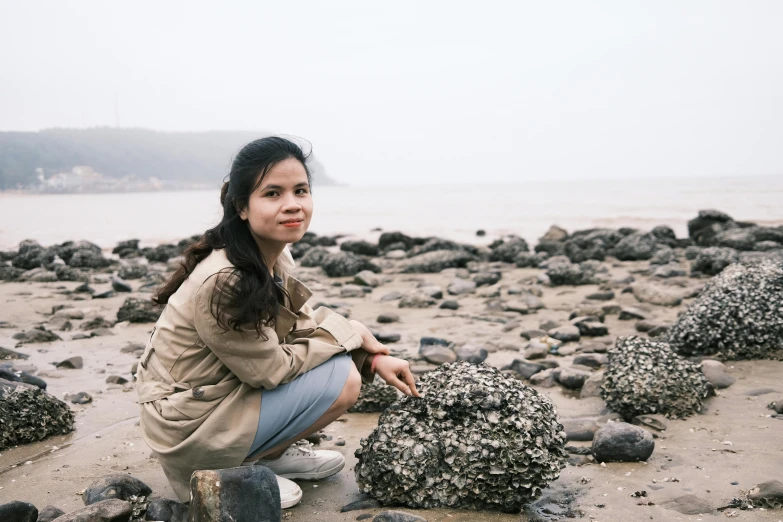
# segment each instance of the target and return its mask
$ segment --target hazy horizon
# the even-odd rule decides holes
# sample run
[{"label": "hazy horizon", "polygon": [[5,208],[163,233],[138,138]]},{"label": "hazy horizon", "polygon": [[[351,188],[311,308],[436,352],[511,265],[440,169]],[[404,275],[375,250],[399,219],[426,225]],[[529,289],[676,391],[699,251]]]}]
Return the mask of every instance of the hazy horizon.
[{"label": "hazy horizon", "polygon": [[537,3],[490,2],[481,5],[459,2],[368,4],[363,2],[262,4],[246,1],[210,2],[78,2],[0,0],[0,57],[4,66],[4,81],[0,85],[0,131],[34,131],[51,128],[130,127],[164,131],[244,130],[295,135],[309,140],[332,180],[348,185],[516,184],[537,180],[589,180],[754,177],[783,175],[783,96],[783,32],[779,31],[783,3],[768,1],[739,2],[717,1],[630,3],[620,1]]}]

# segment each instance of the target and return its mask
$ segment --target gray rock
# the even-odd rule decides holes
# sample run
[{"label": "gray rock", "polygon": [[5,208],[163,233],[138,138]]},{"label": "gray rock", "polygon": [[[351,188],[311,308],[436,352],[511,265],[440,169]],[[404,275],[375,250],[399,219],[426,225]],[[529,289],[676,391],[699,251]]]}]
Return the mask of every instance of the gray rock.
[{"label": "gray rock", "polygon": [[43,327],[36,327],[29,330],[18,333],[12,337],[18,341],[17,345],[40,343],[46,343],[61,340],[59,336],[53,332]]},{"label": "gray rock", "polygon": [[373,522],[427,522],[426,519],[416,515],[400,511],[390,510],[379,512],[379,514],[373,519]]},{"label": "gray rock", "polygon": [[190,522],[267,521],[279,521],[282,517],[279,488],[276,477],[267,467],[255,465],[217,470],[202,470],[193,472],[190,482],[191,493],[190,512]]},{"label": "gray rock", "polygon": [[647,314],[643,311],[637,308],[625,306],[621,308],[619,315],[619,320],[631,320],[636,319],[643,320],[648,318]]},{"label": "gray rock", "polygon": [[358,273],[354,278],[354,283],[358,285],[371,287],[375,288],[381,285],[382,281],[380,276],[369,270],[365,270]]},{"label": "gray rock", "polygon": [[39,511],[38,516],[37,522],[51,522],[60,516],[64,515],[66,513],[64,511],[52,505],[47,505],[46,507]]},{"label": "gray rock", "polygon": [[490,261],[501,261],[509,263],[513,263],[520,252],[529,252],[529,247],[526,241],[520,237],[512,236],[509,240],[505,241],[493,248],[490,257]]},{"label": "gray rock", "polygon": [[615,298],[615,293],[609,289],[605,291],[600,291],[591,293],[586,296],[587,299],[592,300],[605,301],[609,301]]},{"label": "gray rock", "polygon": [[595,353],[589,353],[576,356],[573,361],[573,364],[577,364],[587,366],[592,368],[597,369],[608,364],[608,358],[605,354]]},{"label": "gray rock", "polygon": [[351,284],[347,284],[340,288],[340,297],[345,298],[357,298],[364,297],[365,293],[362,286]]},{"label": "gray rock", "polygon": [[527,339],[532,339],[540,337],[546,336],[546,332],[542,329],[533,329],[529,330],[525,330],[520,333],[520,336]]},{"label": "gray rock", "polygon": [[715,389],[723,389],[727,388],[736,382],[736,379],[727,373],[725,365],[719,361],[706,359],[701,362],[701,369],[706,378]]},{"label": "gray rock", "polygon": [[447,292],[452,295],[461,295],[475,292],[476,288],[476,283],[472,281],[468,281],[460,278],[456,278],[448,285]]},{"label": "gray rock", "polygon": [[537,373],[530,377],[529,381],[531,385],[540,386],[546,388],[554,387],[556,384],[554,373],[554,368],[548,368],[550,369],[543,370]]},{"label": "gray rock", "polygon": [[554,373],[556,379],[560,384],[569,389],[578,390],[583,386],[587,379],[591,376],[591,372],[573,368],[558,368]]},{"label": "gray rock", "polygon": [[547,232],[538,240],[541,241],[551,241],[560,242],[565,241],[569,237],[567,231],[561,227],[557,225],[551,225]]},{"label": "gray rock", "polygon": [[378,246],[363,240],[349,240],[341,243],[339,248],[343,251],[365,256],[377,256],[379,252]]},{"label": "gray rock", "polygon": [[449,347],[437,345],[423,346],[420,351],[420,355],[428,362],[439,365],[446,363],[455,362],[457,359],[457,354]]},{"label": "gray rock", "polygon": [[147,275],[150,266],[137,260],[132,261],[123,261],[119,270],[118,273],[119,278],[126,280],[130,280],[139,279]]},{"label": "gray rock", "polygon": [[38,510],[34,505],[26,502],[18,501],[14,501],[0,505],[0,520],[10,522],[36,522],[38,517]]},{"label": "gray rock", "polygon": [[382,504],[377,500],[366,495],[362,495],[363,498],[352,502],[342,507],[341,512],[348,512],[357,510],[374,509],[382,507]]},{"label": "gray rock", "polygon": [[578,329],[581,336],[594,337],[609,335],[608,327],[603,323],[592,319],[594,318],[585,318],[585,320],[573,321],[572,322]]},{"label": "gray rock", "polygon": [[631,287],[633,294],[639,302],[644,302],[661,306],[677,306],[682,303],[682,299],[681,295],[670,290],[658,286],[641,283],[633,283]]},{"label": "gray rock", "polygon": [[82,496],[85,505],[90,505],[105,500],[110,499],[131,500],[131,496],[149,496],[152,492],[151,488],[141,481],[129,475],[123,474],[113,474],[101,478],[91,484],[85,491]]},{"label": "gray rock", "polygon": [[604,377],[604,371],[592,373],[589,378],[585,380],[580,390],[580,399],[592,397],[600,397],[601,391],[601,387]]},{"label": "gray rock", "polygon": [[117,499],[108,499],[89,505],[77,510],[61,516],[56,519],[56,522],[129,522],[132,514],[132,505],[128,502]]},{"label": "gray rock", "polygon": [[56,366],[59,369],[83,369],[83,358],[80,356],[74,356],[57,363]]},{"label": "gray rock", "polygon": [[105,382],[109,384],[117,384],[122,385],[128,383],[127,379],[121,376],[117,375],[111,375],[106,378]]},{"label": "gray rock", "polygon": [[6,348],[0,347],[0,361],[4,360],[8,360],[17,359],[24,360],[29,358],[29,355],[14,351]]},{"label": "gray rock", "polygon": [[776,480],[771,480],[757,485],[753,489],[748,492],[748,499],[756,506],[760,506],[769,509],[779,509],[783,508],[783,482]]},{"label": "gray rock", "polygon": [[673,350],[682,355],[713,355],[723,359],[783,359],[783,268],[783,264],[767,261],[749,265],[733,265],[709,281],[699,296],[677,320],[668,332],[667,339]]},{"label": "gray rock", "polygon": [[562,421],[564,429],[568,441],[592,441],[599,426],[595,418],[582,418],[578,419],[566,419]]},{"label": "gray rock", "polygon": [[120,278],[121,277],[111,276],[111,282],[113,290],[117,292],[132,292],[133,290],[130,284]]},{"label": "gray rock", "polygon": [[586,262],[578,264],[574,264],[569,262],[569,263],[556,264],[547,269],[546,274],[550,282],[553,286],[566,285],[578,285],[595,284],[599,282],[596,276],[597,271],[593,265]]},{"label": "gray rock", "polygon": [[547,332],[548,336],[563,342],[572,342],[579,341],[581,335],[578,327],[573,325],[564,325],[552,329]]},{"label": "gray rock", "polygon": [[402,292],[394,291],[384,295],[380,298],[380,301],[385,302],[387,302],[401,299],[403,296]]},{"label": "gray rock", "polygon": [[88,393],[84,392],[80,392],[76,394],[66,394],[64,397],[65,400],[75,404],[84,404],[91,403],[93,399]]},{"label": "gray rock", "polygon": [[458,360],[463,360],[473,364],[481,364],[488,356],[487,350],[480,346],[472,344],[465,344],[465,345],[458,347],[454,350]]},{"label": "gray rock", "polygon": [[664,432],[668,427],[668,420],[665,416],[656,414],[638,415],[632,419],[632,424],[647,428],[656,432]]},{"label": "gray rock", "polygon": [[380,272],[380,268],[365,258],[349,252],[340,251],[342,252],[328,253],[322,257],[320,265],[328,277],[341,277],[354,276],[359,273],[366,270],[374,272]]},{"label": "gray rock", "polygon": [[499,282],[502,277],[501,273],[497,272],[482,272],[477,274],[473,278],[473,280],[478,287],[483,286],[490,286],[495,284]]},{"label": "gray rock", "polygon": [[620,240],[614,248],[612,252],[616,258],[622,261],[639,260],[644,260],[651,259],[659,247],[658,240],[653,234],[637,232],[629,235]]},{"label": "gray rock", "polygon": [[655,269],[652,274],[653,277],[661,279],[668,279],[676,277],[683,277],[687,275],[687,272],[676,265],[664,265]]},{"label": "gray rock", "polygon": [[439,308],[441,309],[456,310],[459,308],[459,304],[457,301],[453,300],[445,300],[440,304]]},{"label": "gray rock", "polygon": [[436,300],[423,292],[415,290],[402,296],[398,304],[398,308],[427,308],[436,304]]},{"label": "gray rock", "polygon": [[593,439],[592,452],[597,462],[626,462],[645,461],[652,455],[655,443],[653,437],[648,431],[624,422],[609,422],[598,429]]},{"label": "gray rock", "polygon": [[715,510],[709,502],[691,494],[686,494],[675,498],[664,501],[660,505],[666,509],[687,515],[710,514],[714,512]]},{"label": "gray rock", "polygon": [[545,366],[541,364],[535,363],[526,360],[516,359],[508,366],[508,369],[513,370],[518,375],[526,379],[530,379],[534,375],[544,370]]}]

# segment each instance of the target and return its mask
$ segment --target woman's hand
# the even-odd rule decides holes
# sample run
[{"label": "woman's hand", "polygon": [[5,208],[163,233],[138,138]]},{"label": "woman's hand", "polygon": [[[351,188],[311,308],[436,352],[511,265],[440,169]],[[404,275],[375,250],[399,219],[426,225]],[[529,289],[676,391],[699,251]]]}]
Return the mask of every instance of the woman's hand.
[{"label": "woman's hand", "polygon": [[415,380],[410,370],[408,361],[386,355],[377,355],[375,363],[376,372],[386,383],[395,387],[407,395],[417,397],[421,396],[416,388]]},{"label": "woman's hand", "polygon": [[355,320],[351,320],[349,321],[353,328],[362,338],[363,342],[361,348],[372,354],[378,354],[389,355],[389,349],[379,342],[365,325]]}]

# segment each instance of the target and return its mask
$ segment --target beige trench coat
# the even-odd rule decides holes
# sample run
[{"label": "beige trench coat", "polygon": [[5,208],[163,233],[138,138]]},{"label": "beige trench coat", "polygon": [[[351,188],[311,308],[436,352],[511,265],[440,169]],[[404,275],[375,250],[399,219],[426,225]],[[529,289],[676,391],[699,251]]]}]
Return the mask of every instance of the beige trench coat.
[{"label": "beige trench coat", "polygon": [[[295,262],[286,248],[274,268],[291,297],[291,310],[282,306],[274,327],[264,328],[267,340],[259,339],[254,329],[244,332],[224,331],[218,327],[210,309],[210,300],[221,270],[232,266],[223,249],[214,251],[198,265],[178,290],[173,294],[156,324],[139,365],[137,387],[141,409],[140,424],[145,441],[157,456],[171,485],[181,501],[189,501],[189,481],[193,470],[237,467],[244,461],[256,434],[262,398],[262,389],[270,389],[290,381],[339,353],[350,351],[357,368],[362,369],[368,353],[360,348],[362,340],[346,319],[325,307],[314,311],[305,303],[312,293],[290,274]],[[372,377],[364,371],[363,380],[368,383]]]}]

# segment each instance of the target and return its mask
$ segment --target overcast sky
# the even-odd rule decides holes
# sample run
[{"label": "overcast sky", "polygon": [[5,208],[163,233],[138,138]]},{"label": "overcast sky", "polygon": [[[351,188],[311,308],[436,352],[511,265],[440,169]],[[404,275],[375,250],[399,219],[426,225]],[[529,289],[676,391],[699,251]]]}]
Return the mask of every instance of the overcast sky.
[{"label": "overcast sky", "polygon": [[758,175],[783,175],[783,1],[506,1],[404,1],[307,2],[277,1],[76,1],[0,0],[0,131],[116,125],[115,100],[119,100],[119,125],[164,130],[259,130],[307,137],[332,178],[351,184],[375,184],[516,182],[530,179]]}]

